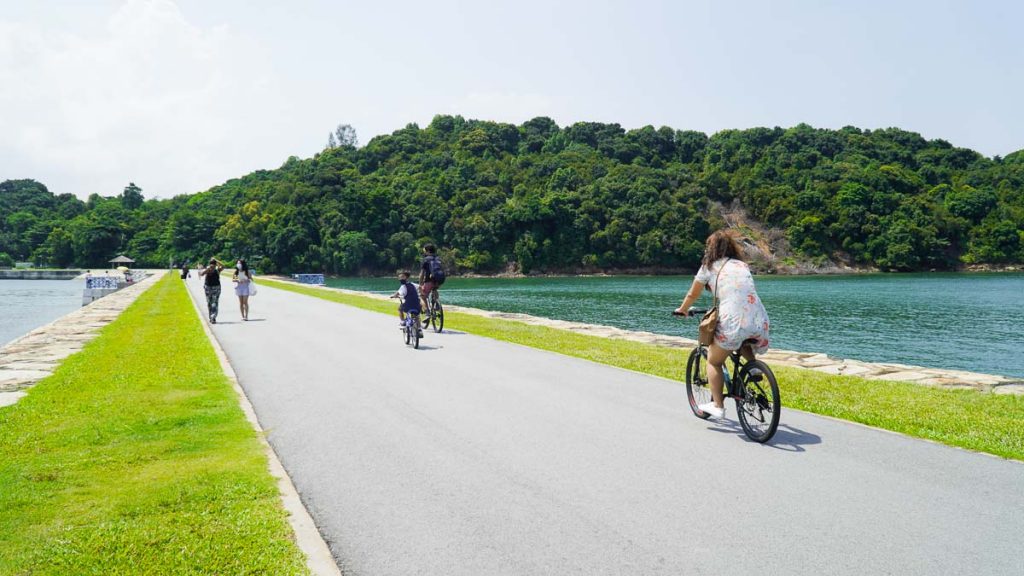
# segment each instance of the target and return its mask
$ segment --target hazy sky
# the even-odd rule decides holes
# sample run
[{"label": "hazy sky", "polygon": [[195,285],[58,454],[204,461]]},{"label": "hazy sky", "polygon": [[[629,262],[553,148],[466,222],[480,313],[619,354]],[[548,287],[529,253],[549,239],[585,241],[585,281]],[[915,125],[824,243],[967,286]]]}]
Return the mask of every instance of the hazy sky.
[{"label": "hazy sky", "polygon": [[825,1],[487,1],[141,0],[0,0],[0,178],[35,178],[57,193],[116,195],[131,180],[143,188],[147,197],[192,193],[256,169],[278,167],[289,155],[310,156],[324,146],[330,129],[341,122],[354,125],[362,143],[414,121],[425,126],[438,113],[519,123],[535,116],[548,115],[562,125],[583,120],[617,122],[628,128],[652,125],[705,131],[807,123],[820,127],[900,127],[996,156],[1024,148],[1024,39],[1024,2],[863,0]]}]

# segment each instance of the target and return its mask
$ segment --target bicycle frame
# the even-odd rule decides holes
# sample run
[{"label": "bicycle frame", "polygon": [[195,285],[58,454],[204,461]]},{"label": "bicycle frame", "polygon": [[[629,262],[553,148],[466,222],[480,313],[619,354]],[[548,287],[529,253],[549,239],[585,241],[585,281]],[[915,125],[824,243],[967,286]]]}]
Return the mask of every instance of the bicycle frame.
[{"label": "bicycle frame", "polygon": [[[743,399],[745,393],[743,379],[740,377],[741,371],[745,369],[747,362],[739,350],[730,353],[728,358],[732,360],[733,367],[731,376],[726,364],[723,364],[723,375],[724,379],[723,392],[723,398]],[[700,348],[705,349],[708,347],[701,344]],[[736,382],[736,389],[733,388],[733,382]]]}]

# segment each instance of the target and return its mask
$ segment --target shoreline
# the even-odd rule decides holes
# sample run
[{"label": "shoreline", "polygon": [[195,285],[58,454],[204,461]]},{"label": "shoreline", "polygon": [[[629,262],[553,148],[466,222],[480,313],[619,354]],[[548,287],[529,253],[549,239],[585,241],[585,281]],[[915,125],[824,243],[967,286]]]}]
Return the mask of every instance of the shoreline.
[{"label": "shoreline", "polygon": [[115,320],[137,298],[154,284],[163,275],[158,273],[149,276],[140,282],[90,304],[78,308],[52,321],[37,327],[0,346],[0,406],[12,405],[25,395],[25,390],[53,373],[67,357],[81,350],[85,344],[97,337],[100,330]]},{"label": "shoreline", "polygon": [[[752,269],[753,275],[764,277],[839,277],[880,275],[888,276],[946,274],[1017,274],[1024,273],[1024,265],[986,266],[977,266],[946,270],[933,269],[916,271],[885,271],[875,268],[866,269],[850,268],[830,268],[815,272],[806,269],[790,271],[768,271]],[[563,271],[525,274],[520,272],[475,273],[449,274],[448,279],[516,279],[539,278],[589,278],[683,276],[691,276],[697,273],[696,269],[630,269],[610,271]],[[351,275],[334,275],[325,273],[325,278],[336,279],[366,279],[393,278],[391,273],[375,271],[371,273]]]},{"label": "shoreline", "polygon": [[[769,362],[785,366],[791,366],[838,376],[854,376],[866,379],[910,383],[923,386],[947,389],[964,389],[996,394],[1024,395],[1024,378],[960,370],[910,365],[892,362],[872,362],[840,358],[821,352],[805,352],[771,348],[763,357]],[[447,304],[446,310],[490,318],[508,320],[616,340],[625,340],[669,348],[692,348],[696,343],[694,339],[644,331],[627,330],[610,326],[553,319],[521,313],[500,312]],[[326,286],[312,286],[300,285],[285,277],[270,275],[266,279],[390,302],[389,297],[377,293]]]}]

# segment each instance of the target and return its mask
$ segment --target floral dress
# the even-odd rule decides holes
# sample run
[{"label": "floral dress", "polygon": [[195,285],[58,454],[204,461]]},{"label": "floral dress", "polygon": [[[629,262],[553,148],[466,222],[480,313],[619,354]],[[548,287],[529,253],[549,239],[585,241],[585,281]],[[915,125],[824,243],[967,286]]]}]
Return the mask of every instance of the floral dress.
[{"label": "floral dress", "polygon": [[711,267],[702,266],[694,279],[708,286],[718,297],[719,321],[715,336],[715,342],[725,350],[737,350],[745,340],[752,339],[757,341],[752,347],[756,354],[763,354],[769,348],[769,321],[767,313],[756,292],[752,276],[747,264],[740,260],[723,258],[712,263]]}]

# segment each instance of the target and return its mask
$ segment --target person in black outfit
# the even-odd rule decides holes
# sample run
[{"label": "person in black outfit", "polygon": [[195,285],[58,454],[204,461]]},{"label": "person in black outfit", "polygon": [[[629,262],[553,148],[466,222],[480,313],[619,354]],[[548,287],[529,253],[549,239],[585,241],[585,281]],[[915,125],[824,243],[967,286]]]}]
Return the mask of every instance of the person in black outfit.
[{"label": "person in black outfit", "polygon": [[185,263],[181,265],[181,279],[184,280],[191,277],[189,264]]},{"label": "person in black outfit", "polygon": [[215,258],[211,257],[208,266],[200,272],[200,276],[205,277],[205,292],[208,305],[209,318],[211,323],[216,324],[219,306],[219,298],[221,293],[220,276],[220,272],[225,268],[224,264]]},{"label": "person in black outfit", "polygon": [[444,277],[436,278],[434,272],[435,269],[443,270],[440,260],[436,253],[436,247],[432,244],[426,244],[423,248],[423,253],[424,257],[421,263],[421,268],[419,278],[422,309],[425,310],[429,309],[428,302],[432,291],[435,291],[444,281]]}]

